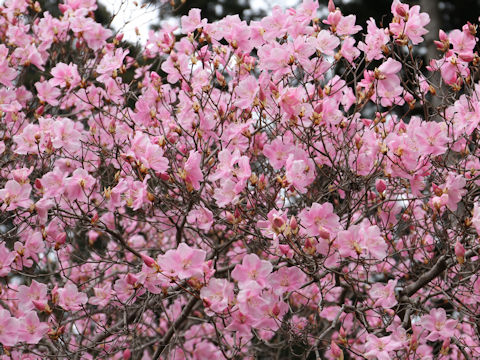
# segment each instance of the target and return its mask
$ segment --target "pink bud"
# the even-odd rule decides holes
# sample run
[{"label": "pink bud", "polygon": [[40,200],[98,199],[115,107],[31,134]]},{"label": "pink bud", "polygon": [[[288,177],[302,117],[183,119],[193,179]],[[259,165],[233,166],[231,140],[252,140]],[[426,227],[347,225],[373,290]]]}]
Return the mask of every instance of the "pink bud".
[{"label": "pink bud", "polygon": [[298,228],[298,224],[296,219],[293,215],[290,220],[290,228],[294,231]]},{"label": "pink bud", "polygon": [[284,224],[285,223],[283,219],[280,217],[274,217],[273,222],[274,229],[275,228],[280,229]]},{"label": "pink bud", "polygon": [[142,259],[145,264],[146,265],[151,268],[156,266],[157,265],[155,260],[147,255],[141,254]]},{"label": "pink bud", "polygon": [[131,357],[131,351],[129,349],[125,349],[123,352],[123,360],[129,360]]},{"label": "pink bud", "polygon": [[334,357],[336,360],[340,360],[344,358],[343,353],[343,352],[339,346],[332,340],[331,343],[331,352]]},{"label": "pink bud", "polygon": [[474,56],[472,52],[461,52],[463,53],[459,53],[459,55],[458,55],[460,59],[466,62],[470,62],[473,61],[474,57]]},{"label": "pink bud", "polygon": [[466,251],[463,245],[457,240],[455,244],[455,254],[459,263],[462,264],[465,262],[464,256],[465,256]]},{"label": "pink bud", "polygon": [[329,12],[334,12],[335,10],[335,6],[333,0],[329,0],[328,4],[328,8]]},{"label": "pink bud", "polygon": [[60,245],[63,245],[66,241],[67,234],[64,232],[60,233],[56,238],[56,241],[55,242]]},{"label": "pink bud", "polygon": [[376,189],[380,194],[381,194],[385,191],[387,187],[385,181],[382,179],[377,179],[375,183]]},{"label": "pink bud", "polygon": [[40,301],[36,300],[32,300],[32,302],[36,309],[40,311],[45,311],[48,305]]},{"label": "pink bud", "polygon": [[133,286],[138,283],[138,277],[130,273],[128,273],[126,279],[127,283]]},{"label": "pink bud", "polygon": [[319,236],[324,239],[327,240],[331,239],[330,238],[330,232],[324,228],[322,227],[320,227],[319,230]]},{"label": "pink bud", "polygon": [[447,35],[444,31],[440,29],[439,32],[439,38],[441,42],[446,41],[448,40],[448,36]]},{"label": "pink bud", "polygon": [[398,3],[395,7],[394,11],[397,15],[401,17],[405,17],[408,13],[408,5],[404,4]]},{"label": "pink bud", "polygon": [[273,315],[277,317],[279,316],[280,312],[280,306],[279,308],[278,303],[275,303],[273,308],[272,311]]},{"label": "pink bud", "polygon": [[226,212],[226,220],[231,223],[235,222],[234,221],[234,217],[232,213],[230,212]]},{"label": "pink bud", "polygon": [[282,254],[286,256],[287,256],[290,250],[290,249],[289,245],[283,244],[278,246],[280,247],[279,248]]},{"label": "pink bud", "polygon": [[34,182],[35,188],[39,190],[43,188],[43,186],[40,180],[41,179],[36,178],[38,179],[35,179],[35,184]]},{"label": "pink bud", "polygon": [[121,41],[123,38],[124,34],[122,33],[118,33],[115,38],[116,38],[117,41]]},{"label": "pink bud", "polygon": [[237,209],[236,207],[234,215],[236,219],[240,219],[241,217],[241,213],[238,207]]}]

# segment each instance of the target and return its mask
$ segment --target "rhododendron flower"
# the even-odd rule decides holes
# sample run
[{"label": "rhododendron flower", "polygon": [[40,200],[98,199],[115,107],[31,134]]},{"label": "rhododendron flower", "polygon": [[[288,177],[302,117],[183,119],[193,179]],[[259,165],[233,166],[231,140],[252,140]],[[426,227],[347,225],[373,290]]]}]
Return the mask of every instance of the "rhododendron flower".
[{"label": "rhododendron flower", "polygon": [[234,287],[232,283],[225,279],[220,279],[212,278],[209,282],[207,286],[202,288],[200,294],[201,297],[207,305],[207,307],[212,310],[210,311],[222,313],[229,305],[232,301],[234,297],[233,289]]},{"label": "rhododendron flower", "polygon": [[69,283],[62,288],[58,289],[59,301],[59,305],[64,309],[68,311],[77,311],[82,309],[82,306],[86,304],[88,300],[88,298],[86,294],[82,292],[79,292],[77,287],[75,284]]},{"label": "rhododendron flower", "polygon": [[480,235],[480,207],[477,202],[474,205],[473,212],[473,216],[471,220],[474,226],[477,233],[478,234]]},{"label": "rhododendron flower", "polygon": [[4,309],[0,309],[0,343],[6,346],[14,346],[18,341],[18,332],[20,325],[19,320],[11,316],[9,311]]},{"label": "rhododendron flower", "polygon": [[81,79],[78,70],[77,65],[71,63],[68,65],[64,63],[58,63],[51,71],[53,78],[49,80],[50,84],[54,86],[66,87],[67,89],[76,87],[80,83]]},{"label": "rhododendron flower", "polygon": [[269,283],[272,287],[273,291],[276,295],[282,295],[286,292],[297,290],[302,286],[306,278],[304,273],[299,269],[295,267],[282,267],[277,271],[273,273],[269,276]]},{"label": "rhododendron flower", "polygon": [[65,187],[67,191],[68,197],[72,200],[77,199],[86,199],[86,196],[89,195],[96,181],[85,169],[80,168],[74,171],[71,177],[65,179]]},{"label": "rhododendron flower", "polygon": [[452,319],[447,319],[445,309],[441,308],[436,308],[431,310],[429,314],[421,317],[420,323],[428,332],[427,340],[432,341],[442,340],[454,336],[457,321]]},{"label": "rhododendron flower", "polygon": [[9,274],[11,270],[10,266],[14,260],[16,256],[14,252],[9,251],[7,247],[6,248],[5,243],[1,242],[3,243],[0,243],[0,277],[3,277]]},{"label": "rhododendron flower", "polygon": [[386,286],[381,284],[382,283],[377,283],[373,284],[369,292],[370,296],[375,300],[374,306],[380,306],[384,308],[391,308],[397,304],[397,301],[395,297],[395,292],[394,292],[396,284],[397,284],[397,280],[389,280]]},{"label": "rhododendron flower", "polygon": [[203,274],[203,265],[205,261],[206,252],[203,250],[192,248],[185,243],[181,243],[176,250],[168,250],[165,254],[158,257],[157,262],[160,267],[166,274],[183,279],[189,278],[199,273]]},{"label": "rhododendron flower", "polygon": [[38,282],[32,279],[32,283],[28,287],[24,285],[20,285],[18,289],[18,294],[19,308],[25,311],[33,310],[35,306],[32,301],[35,301],[47,304],[47,285]]},{"label": "rhododendron flower", "polygon": [[455,211],[457,209],[457,205],[465,194],[468,192],[465,188],[466,182],[465,178],[461,175],[455,175],[454,173],[450,172],[447,177],[446,182],[439,188],[443,191],[443,195],[441,195],[441,200],[442,204],[446,205],[451,211]]},{"label": "rhododendron flower", "polygon": [[331,235],[340,229],[339,218],[333,211],[334,210],[332,204],[327,202],[323,204],[313,203],[309,209],[303,209],[299,215],[302,225],[309,236],[318,236],[329,239]]},{"label": "rhododendron flower", "polygon": [[253,102],[255,98],[259,88],[258,82],[255,77],[250,75],[239,83],[235,90],[236,96],[237,94],[237,99],[235,103],[236,106],[242,109],[246,109],[253,106]]},{"label": "rhododendron flower", "polygon": [[256,254],[249,254],[244,256],[241,264],[237,264],[232,272],[232,278],[238,282],[240,287],[246,287],[251,280],[255,282],[262,287],[264,287],[268,284],[267,279],[273,268],[272,264],[268,261],[264,260],[260,260]]},{"label": "rhododendron flower", "polygon": [[192,150],[189,155],[189,157],[185,164],[185,180],[193,189],[198,190],[200,189],[200,181],[203,181],[203,174],[200,165],[202,158],[201,152],[196,152]]},{"label": "rhododendron flower", "polygon": [[212,212],[209,210],[203,207],[199,207],[197,208],[192,210],[188,215],[187,220],[190,224],[194,224],[200,229],[205,231],[209,231],[214,221]]},{"label": "rhododendron flower", "polygon": [[53,106],[57,106],[60,102],[56,99],[61,95],[61,93],[60,89],[59,89],[51,84],[51,83],[47,81],[42,81],[44,82],[39,82],[35,83],[35,86],[37,90],[38,97],[41,101],[46,102],[51,105]]},{"label": "rhododendron flower", "polygon": [[40,322],[37,313],[33,311],[31,311],[26,314],[19,320],[18,335],[18,340],[23,341],[29,344],[37,344],[48,331],[50,327],[48,324]]},{"label": "rhododendron flower", "polygon": [[14,210],[19,207],[28,208],[34,202],[30,199],[30,195],[32,188],[30,184],[20,184],[14,180],[10,180],[6,182],[4,189],[0,189],[0,200],[3,202],[2,209],[8,211]]},{"label": "rhododendron flower", "polygon": [[200,13],[201,13],[200,9],[197,9],[193,8],[189,10],[188,16],[182,16],[181,19],[181,25],[182,29],[185,33],[192,32],[196,29],[205,25],[206,24],[206,20],[201,20],[201,18]]},{"label": "rhododendron flower", "polygon": [[102,286],[100,286],[94,287],[94,296],[89,298],[88,302],[93,305],[98,305],[96,306],[102,307],[107,306],[110,302],[113,294],[112,287],[111,283],[107,283]]},{"label": "rhododendron flower", "polygon": [[401,343],[397,342],[390,336],[385,336],[380,338],[372,334],[368,334],[367,336],[366,351],[364,355],[367,359],[390,360],[392,357],[391,352],[396,350],[401,347]]}]

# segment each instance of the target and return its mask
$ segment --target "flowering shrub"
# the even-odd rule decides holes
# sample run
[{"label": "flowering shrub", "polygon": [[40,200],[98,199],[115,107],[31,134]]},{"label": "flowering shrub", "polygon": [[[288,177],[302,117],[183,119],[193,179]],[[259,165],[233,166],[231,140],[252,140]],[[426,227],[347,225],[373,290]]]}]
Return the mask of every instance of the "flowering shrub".
[{"label": "flowering shrub", "polygon": [[56,19],[31,0],[6,0],[0,11],[0,237],[0,337],[2,359],[224,359],[263,358],[388,359],[479,358],[480,295],[479,258],[480,207],[478,203],[480,95],[476,26],[468,23],[460,30],[439,33],[438,56],[424,65],[419,55],[430,17],[419,8],[393,1],[388,25],[381,27],[372,18],[365,27],[356,24],[354,15],[344,16],[330,0],[328,17],[321,20],[317,1],[306,0],[294,10],[275,8],[272,15],[248,24],[233,15],[211,25],[195,9],[181,19],[181,28],[167,27],[151,33],[144,49],[134,56],[120,44],[122,37],[94,21],[95,0],[67,0],[59,6],[63,15]]}]

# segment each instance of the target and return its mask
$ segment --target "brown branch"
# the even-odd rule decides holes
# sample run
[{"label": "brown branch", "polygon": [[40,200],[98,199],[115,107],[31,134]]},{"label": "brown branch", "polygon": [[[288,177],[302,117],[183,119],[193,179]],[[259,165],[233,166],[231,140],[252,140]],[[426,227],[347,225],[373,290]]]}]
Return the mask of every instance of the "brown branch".
[{"label": "brown branch", "polygon": [[196,297],[192,297],[188,303],[185,306],[181,314],[170,327],[167,332],[161,340],[158,345],[158,347],[153,356],[151,360],[158,360],[161,355],[175,333],[175,331],[179,329],[183,323],[187,318],[195,305],[199,299]]}]

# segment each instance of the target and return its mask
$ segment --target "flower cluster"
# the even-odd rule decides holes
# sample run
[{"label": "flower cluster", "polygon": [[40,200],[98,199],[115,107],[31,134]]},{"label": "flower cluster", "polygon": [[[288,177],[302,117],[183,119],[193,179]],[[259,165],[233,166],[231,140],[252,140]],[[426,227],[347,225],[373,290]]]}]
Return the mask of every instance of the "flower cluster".
[{"label": "flower cluster", "polygon": [[0,316],[0,359],[208,359],[286,358],[369,359],[435,359],[479,358],[480,279],[478,272],[480,137],[480,84],[476,82],[480,69],[475,23],[447,33],[440,30],[436,56],[423,69],[417,61],[430,17],[419,8],[394,0],[383,27],[370,18],[365,26],[357,25],[355,15],[345,15],[330,1],[324,18],[316,0],[305,0],[294,9],[273,8],[272,15],[247,23],[235,15],[210,24],[196,8],[181,19],[181,27],[167,26],[151,32],[144,50],[125,47],[121,36],[94,21],[95,0],[63,0],[58,18],[42,10],[36,1],[7,0],[0,7]]}]

